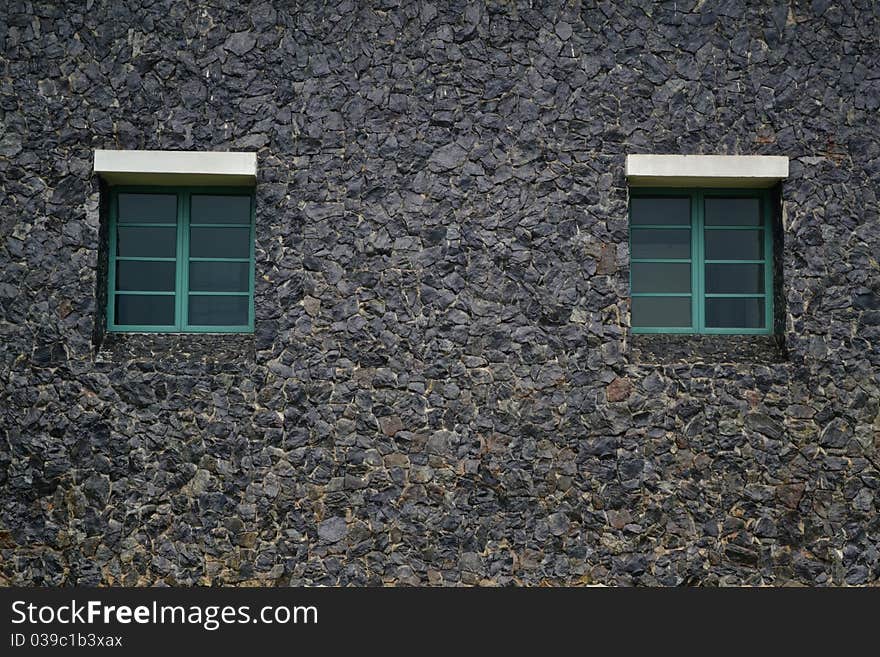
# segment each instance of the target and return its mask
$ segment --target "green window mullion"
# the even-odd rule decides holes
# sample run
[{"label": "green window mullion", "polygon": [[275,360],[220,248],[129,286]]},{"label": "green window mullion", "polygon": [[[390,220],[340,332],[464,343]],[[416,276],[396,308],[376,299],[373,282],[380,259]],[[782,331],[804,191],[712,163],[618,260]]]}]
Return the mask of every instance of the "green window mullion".
[{"label": "green window mullion", "polygon": [[190,213],[190,191],[182,191],[180,195],[181,199],[181,219],[180,224],[182,228],[181,251],[178,258],[179,266],[178,280],[180,288],[179,308],[180,312],[180,330],[185,331],[189,330],[188,312],[189,300],[189,273],[190,233],[189,217]]},{"label": "green window mullion", "polygon": [[250,258],[227,258],[205,257],[191,257],[187,259],[190,262],[239,262],[243,263],[246,262],[250,262]]},{"label": "green window mullion", "polygon": [[764,298],[766,295],[762,293],[706,293],[704,298]]},{"label": "green window mullion", "polygon": [[162,258],[160,257],[152,258],[148,256],[116,256],[116,261],[119,262],[177,262],[177,258]]},{"label": "green window mullion", "polygon": [[640,224],[631,226],[632,229],[639,230],[645,229],[648,230],[685,230],[689,227],[685,224]]},{"label": "green window mullion", "polygon": [[707,259],[704,260],[704,264],[765,264],[766,260],[733,260],[729,259],[723,260],[717,259],[713,260]]},{"label": "green window mullion", "polygon": [[698,191],[691,194],[692,255],[692,329],[698,333],[704,330],[703,289],[704,268],[703,259],[703,193]]},{"label": "green window mullion", "polygon": [[250,206],[250,249],[249,254],[250,258],[249,271],[249,288],[248,329],[253,332],[255,328],[255,254],[256,228],[256,216],[255,205],[256,193],[251,195]]},{"label": "green window mullion", "polygon": [[771,220],[772,211],[769,192],[763,191],[760,206],[763,215],[761,223],[764,228],[764,273],[765,279],[764,283],[765,303],[765,328],[767,332],[773,333],[774,301],[773,270],[773,226]]},{"label": "green window mullion", "polygon": [[678,263],[685,264],[693,262],[690,258],[685,259],[667,258],[632,258],[630,262],[637,263]]},{"label": "green window mullion", "polygon": [[178,211],[178,226],[176,284],[176,308],[175,312],[176,330],[182,331],[185,324],[186,289],[184,278],[186,267],[185,257],[187,246],[186,236],[188,236],[186,200],[187,192],[181,191],[177,193]]},{"label": "green window mullion", "polygon": [[682,298],[687,297],[691,297],[692,295],[688,293],[670,292],[641,292],[637,293],[632,293],[632,297],[678,297]]},{"label": "green window mullion", "polygon": [[115,309],[116,292],[115,288],[116,274],[116,253],[117,249],[116,226],[118,195],[114,193],[111,193],[109,213],[109,247],[107,281],[107,316],[108,326],[116,326]]},{"label": "green window mullion", "polygon": [[164,223],[150,222],[126,222],[122,225],[127,228],[128,227],[170,227],[174,224],[168,222]]},{"label": "green window mullion", "polygon": [[190,223],[191,227],[198,227],[221,228],[249,228],[251,224],[242,224],[224,223],[220,224],[210,223]]},{"label": "green window mullion", "polygon": [[155,257],[133,256],[117,256],[115,261],[120,262],[130,261],[139,262],[175,262],[177,258],[167,257]]},{"label": "green window mullion", "polygon": [[764,230],[764,226],[716,226],[705,226],[704,229],[711,231],[738,231],[742,230],[747,231],[759,231]]}]

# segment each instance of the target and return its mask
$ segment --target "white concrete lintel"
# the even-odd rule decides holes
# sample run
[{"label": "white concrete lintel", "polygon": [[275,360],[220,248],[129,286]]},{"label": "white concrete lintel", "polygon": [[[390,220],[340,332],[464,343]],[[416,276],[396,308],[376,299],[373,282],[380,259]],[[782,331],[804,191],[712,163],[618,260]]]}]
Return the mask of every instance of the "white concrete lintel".
[{"label": "white concrete lintel", "polygon": [[225,152],[138,150],[98,150],[94,151],[94,171],[111,184],[163,184],[198,185],[254,185],[256,181],[257,165],[256,152]]},{"label": "white concrete lintel", "polygon": [[785,156],[741,155],[677,155],[631,154],[626,157],[626,174],[629,185],[636,187],[654,186],[743,187],[769,187],[788,177],[789,169],[789,158]]}]

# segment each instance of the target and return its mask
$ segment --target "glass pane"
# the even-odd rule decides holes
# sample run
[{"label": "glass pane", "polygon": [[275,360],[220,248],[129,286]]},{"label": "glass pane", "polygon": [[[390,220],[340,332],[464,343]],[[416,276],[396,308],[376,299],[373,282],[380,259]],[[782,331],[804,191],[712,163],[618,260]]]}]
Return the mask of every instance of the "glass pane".
[{"label": "glass pane", "polygon": [[189,324],[193,326],[242,326],[248,324],[248,316],[249,296],[189,295]]},{"label": "glass pane", "polygon": [[691,289],[691,271],[689,263],[631,263],[631,277],[632,289],[633,293],[658,292],[664,292],[668,293],[679,292],[689,293]]},{"label": "glass pane", "polygon": [[191,199],[191,224],[208,223],[250,224],[251,196],[211,195],[193,195]]},{"label": "glass pane", "polygon": [[204,228],[192,227],[190,235],[190,257],[226,258],[248,258],[250,254],[250,228]]},{"label": "glass pane", "polygon": [[690,225],[690,199],[686,197],[682,198],[666,197],[657,197],[653,198],[631,198],[631,223],[635,225],[658,224],[677,224]]},{"label": "glass pane", "polygon": [[249,263],[227,262],[191,262],[189,272],[189,289],[195,291],[223,291],[246,292],[250,290],[249,279]]},{"label": "glass pane", "polygon": [[763,259],[763,231],[754,230],[705,230],[705,256],[707,260],[756,260]]},{"label": "glass pane", "polygon": [[116,290],[151,291],[175,291],[175,262],[123,261],[117,261],[117,269]]},{"label": "glass pane", "polygon": [[706,293],[764,293],[764,265],[758,264],[707,264],[706,269]]},{"label": "glass pane", "polygon": [[175,297],[171,295],[154,296],[148,295],[132,295],[118,294],[116,298],[116,306],[115,310],[116,324],[121,325],[174,325],[174,303]]},{"label": "glass pane", "polygon": [[691,327],[691,301],[690,297],[632,297],[632,326],[637,327],[653,327],[657,328],[680,327]]},{"label": "glass pane", "polygon": [[738,226],[761,226],[760,200],[756,198],[705,198],[705,219],[706,225]]},{"label": "glass pane", "polygon": [[117,255],[133,257],[176,257],[176,227],[153,227],[117,226]]},{"label": "glass pane", "polygon": [[633,229],[631,238],[632,258],[682,258],[686,259],[690,257],[690,230]]},{"label": "glass pane", "polygon": [[705,305],[706,316],[705,323],[707,327],[718,328],[765,328],[764,300],[760,298],[707,298]]},{"label": "glass pane", "polygon": [[132,223],[136,222],[177,224],[177,199],[176,195],[163,194],[122,193],[118,194],[118,223]]}]

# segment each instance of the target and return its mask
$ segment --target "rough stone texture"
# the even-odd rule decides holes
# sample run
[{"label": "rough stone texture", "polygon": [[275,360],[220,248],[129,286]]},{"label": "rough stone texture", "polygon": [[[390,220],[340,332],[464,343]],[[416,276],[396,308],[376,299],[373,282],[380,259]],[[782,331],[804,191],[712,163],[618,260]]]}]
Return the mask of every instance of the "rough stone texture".
[{"label": "rough stone texture", "polygon": [[[0,579],[9,584],[711,584],[866,584],[880,578],[880,380],[880,219],[880,68],[877,2],[452,2],[206,3],[154,2],[35,3],[10,0],[0,15]],[[93,148],[258,150],[256,333],[252,336],[103,336],[101,187],[90,171]],[[630,335],[627,293],[627,192],[623,172],[625,153],[787,154],[792,175],[780,190],[779,340],[716,338],[679,341]]]}]

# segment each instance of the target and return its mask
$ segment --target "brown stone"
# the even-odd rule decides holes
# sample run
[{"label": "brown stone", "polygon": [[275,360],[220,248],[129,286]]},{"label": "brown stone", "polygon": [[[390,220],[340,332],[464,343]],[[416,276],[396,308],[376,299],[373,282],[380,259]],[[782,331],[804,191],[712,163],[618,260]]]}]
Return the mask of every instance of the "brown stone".
[{"label": "brown stone", "polygon": [[384,456],[384,464],[386,468],[403,467],[408,467],[410,462],[409,457],[405,454],[395,452]]},{"label": "brown stone", "polygon": [[309,296],[305,296],[302,301],[304,307],[306,312],[309,316],[314,317],[320,312],[321,302],[319,299]]},{"label": "brown stone", "polygon": [[608,244],[602,246],[597,265],[596,274],[605,275],[613,274],[616,270],[616,266],[615,262],[616,256],[616,250],[614,245]]},{"label": "brown stone", "polygon": [[378,418],[379,420],[380,428],[385,435],[390,437],[395,435],[404,428],[401,418],[395,415]]},{"label": "brown stone", "polygon": [[776,496],[785,506],[791,509],[797,509],[805,490],[805,484],[801,482],[796,482],[779,485],[776,488]]},{"label": "brown stone", "polygon": [[609,524],[616,529],[622,529],[631,521],[631,517],[628,511],[624,510],[623,511],[609,510],[606,513]]},{"label": "brown stone", "polygon": [[628,398],[632,391],[632,384],[628,379],[617,377],[606,388],[606,397],[609,402],[617,402],[622,401]]},{"label": "brown stone", "polygon": [[0,530],[0,548],[7,549],[16,547],[16,543],[12,536],[12,532],[8,530]]}]

